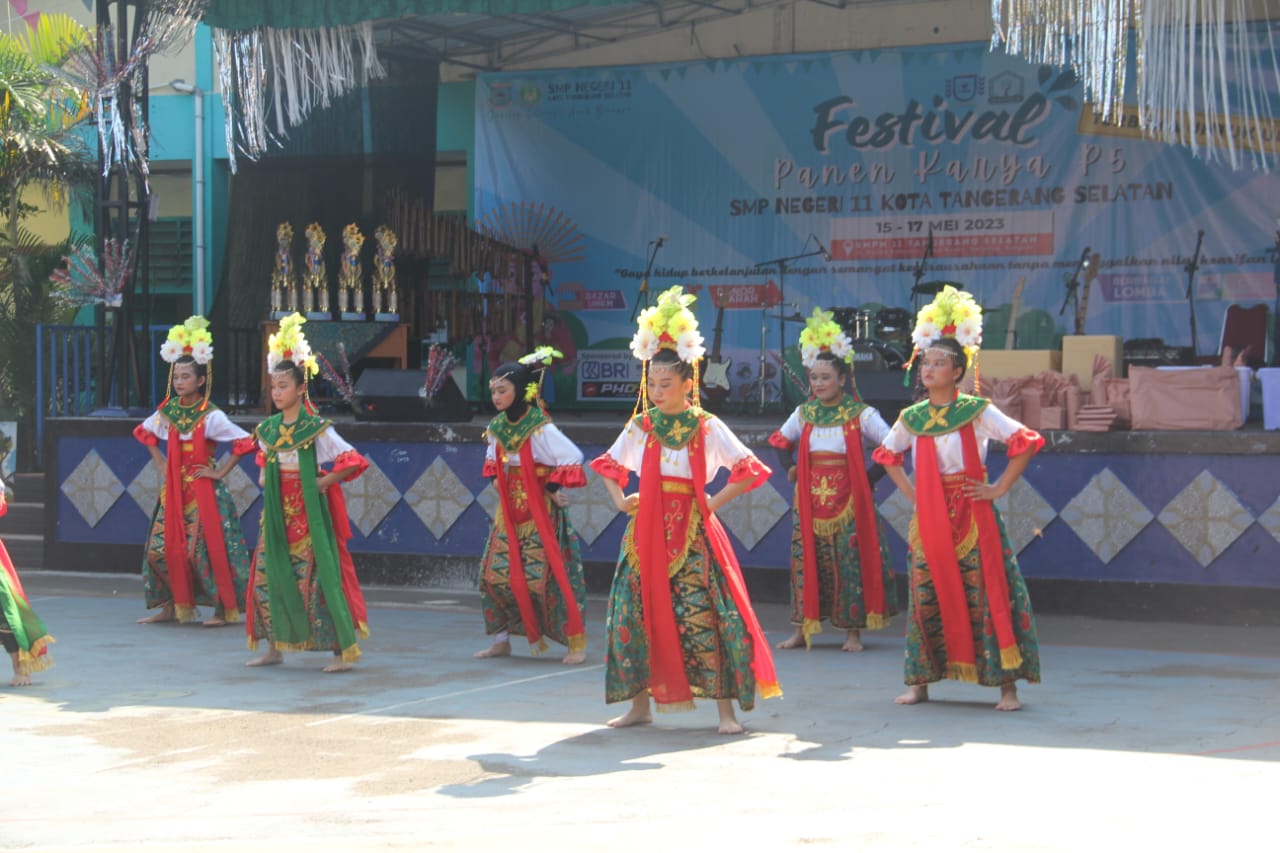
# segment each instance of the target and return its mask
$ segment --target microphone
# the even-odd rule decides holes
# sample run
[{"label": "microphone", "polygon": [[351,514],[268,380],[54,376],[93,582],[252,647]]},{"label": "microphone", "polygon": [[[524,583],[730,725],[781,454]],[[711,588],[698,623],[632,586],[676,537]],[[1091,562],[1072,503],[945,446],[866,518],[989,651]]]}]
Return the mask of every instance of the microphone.
[{"label": "microphone", "polygon": [[658,249],[664,246],[664,242],[669,238],[665,235],[659,235],[654,243]]},{"label": "microphone", "polygon": [[811,236],[817,246],[825,261],[831,261],[831,255],[822,242],[816,235],[811,234]]},{"label": "microphone", "polygon": [[1086,246],[1082,253],[1081,260],[1080,262],[1082,266],[1087,268],[1090,264],[1091,246]]}]

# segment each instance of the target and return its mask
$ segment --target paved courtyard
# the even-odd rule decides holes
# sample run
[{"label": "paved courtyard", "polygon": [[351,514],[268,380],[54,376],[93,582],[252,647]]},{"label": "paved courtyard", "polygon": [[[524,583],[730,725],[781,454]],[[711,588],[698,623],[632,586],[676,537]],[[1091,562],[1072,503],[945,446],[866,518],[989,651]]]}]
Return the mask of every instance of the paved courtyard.
[{"label": "paved courtyard", "polygon": [[[836,633],[823,633],[813,651],[776,652],[785,696],[744,715],[748,736],[719,737],[709,702],[691,713],[659,716],[654,726],[622,731],[604,728],[602,645],[604,601],[591,600],[589,664],[566,669],[554,655],[497,660],[473,661],[471,653],[484,645],[477,595],[468,589],[370,589],[371,630],[362,664],[351,674],[323,675],[324,654],[289,655],[284,666],[250,671],[242,627],[144,626],[138,578],[30,572],[25,580],[34,604],[57,638],[55,666],[26,691],[0,687],[0,848],[22,850],[611,850],[820,848],[866,850],[1205,850],[1270,844],[1280,780],[1280,630],[1043,617],[1040,626],[1045,684],[1023,688],[1024,712],[993,712],[996,691],[957,684],[935,686],[931,704],[905,709],[891,703],[901,688],[902,616],[888,633],[868,635],[865,654],[841,654]],[[788,634],[785,609],[772,604],[759,610],[774,643]]]}]

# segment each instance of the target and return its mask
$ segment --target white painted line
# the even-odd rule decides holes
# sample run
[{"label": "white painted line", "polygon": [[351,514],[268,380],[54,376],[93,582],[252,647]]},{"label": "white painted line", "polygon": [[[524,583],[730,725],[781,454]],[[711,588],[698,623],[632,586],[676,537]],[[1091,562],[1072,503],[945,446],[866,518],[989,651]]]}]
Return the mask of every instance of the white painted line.
[{"label": "white painted line", "polygon": [[380,714],[416,705],[429,703],[447,699],[515,686],[552,678],[556,678],[605,668],[603,664],[588,666],[578,666],[571,669],[456,691],[435,696],[430,696],[376,708],[372,708],[307,723],[305,727],[320,726],[362,716]]}]

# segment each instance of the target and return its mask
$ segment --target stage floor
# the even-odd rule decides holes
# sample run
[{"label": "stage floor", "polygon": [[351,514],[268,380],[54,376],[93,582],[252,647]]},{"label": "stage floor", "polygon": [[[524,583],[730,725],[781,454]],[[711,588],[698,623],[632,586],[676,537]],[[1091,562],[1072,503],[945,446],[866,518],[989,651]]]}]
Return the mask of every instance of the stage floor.
[{"label": "stage floor", "polygon": [[[23,578],[36,607],[57,638],[56,666],[23,691],[0,687],[0,752],[8,760],[9,807],[0,812],[0,847],[51,851],[230,850],[655,850],[655,839],[679,839],[680,847],[886,851],[1007,850],[1074,853],[1091,849],[1253,849],[1268,835],[1280,768],[1273,702],[1280,679],[1280,629],[1119,622],[1046,616],[1039,619],[1045,684],[1020,688],[1025,710],[1009,715],[992,711],[996,691],[952,683],[935,686],[931,704],[908,708],[891,703],[901,686],[903,620],[867,638],[866,653],[841,654],[834,634],[821,634],[812,652],[776,653],[784,696],[743,715],[747,737],[716,736],[714,707],[659,717],[653,726],[615,732],[602,724],[619,709],[603,704],[603,601],[589,602],[589,664],[564,668],[555,654],[477,662],[470,654],[485,645],[476,595],[470,589],[369,589],[372,636],[354,673],[322,676],[323,654],[290,654],[284,666],[249,671],[242,629],[133,624],[143,612],[138,578],[30,572]],[[759,611],[772,642],[786,636],[786,612],[768,604]]]}]

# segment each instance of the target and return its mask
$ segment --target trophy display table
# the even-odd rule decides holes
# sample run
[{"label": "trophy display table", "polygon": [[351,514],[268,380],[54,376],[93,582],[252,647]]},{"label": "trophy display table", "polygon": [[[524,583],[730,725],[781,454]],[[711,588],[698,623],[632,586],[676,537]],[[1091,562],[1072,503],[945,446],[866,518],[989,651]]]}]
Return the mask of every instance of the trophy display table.
[{"label": "trophy display table", "polygon": [[[396,369],[406,369],[409,325],[395,322],[359,321],[318,321],[307,323],[303,329],[314,352],[324,356],[335,368],[340,362],[337,345],[341,342],[345,347],[348,363],[354,369],[361,360],[371,358],[390,359]],[[261,401],[264,413],[271,414],[270,381],[264,356],[261,377]],[[268,337],[278,331],[279,321],[271,320],[260,323],[262,353],[268,352]]]}]

